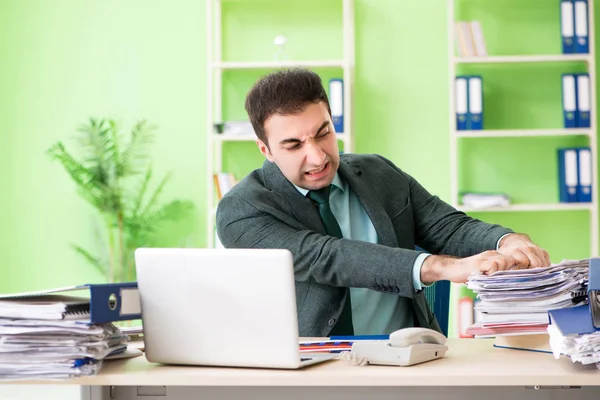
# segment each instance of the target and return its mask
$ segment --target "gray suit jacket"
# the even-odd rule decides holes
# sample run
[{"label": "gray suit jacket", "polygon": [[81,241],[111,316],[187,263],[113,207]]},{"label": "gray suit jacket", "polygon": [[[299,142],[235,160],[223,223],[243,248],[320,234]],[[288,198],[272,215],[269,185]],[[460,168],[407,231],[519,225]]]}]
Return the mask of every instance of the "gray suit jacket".
[{"label": "gray suit jacket", "polygon": [[275,164],[266,161],[261,169],[255,170],[229,191],[219,203],[216,219],[219,238],[226,248],[285,248],[292,252],[294,261],[297,305],[300,336],[326,337],[342,311],[350,286],[391,293],[411,299],[416,325],[439,330],[439,326],[430,309],[422,292],[415,292],[412,281],[412,271],[415,260],[421,251],[415,251],[415,244],[433,254],[443,254],[464,257],[495,248],[498,239],[511,230],[470,218],[429,193],[414,179],[380,155],[342,154],[338,171],[342,179],[348,183],[368,214],[376,230],[381,244],[332,237],[326,235],[317,209],[309,198],[302,195],[283,175]]}]

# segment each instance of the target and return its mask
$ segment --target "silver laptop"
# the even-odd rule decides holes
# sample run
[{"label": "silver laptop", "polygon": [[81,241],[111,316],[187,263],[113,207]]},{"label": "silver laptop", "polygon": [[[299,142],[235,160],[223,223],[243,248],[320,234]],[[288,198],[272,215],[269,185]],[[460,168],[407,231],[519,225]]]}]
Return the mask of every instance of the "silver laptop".
[{"label": "silver laptop", "polygon": [[194,365],[278,368],[295,369],[335,358],[336,354],[300,354],[292,254],[287,250],[265,249],[180,249],[140,248],[135,251],[136,270],[141,303],[146,358],[151,362]]}]

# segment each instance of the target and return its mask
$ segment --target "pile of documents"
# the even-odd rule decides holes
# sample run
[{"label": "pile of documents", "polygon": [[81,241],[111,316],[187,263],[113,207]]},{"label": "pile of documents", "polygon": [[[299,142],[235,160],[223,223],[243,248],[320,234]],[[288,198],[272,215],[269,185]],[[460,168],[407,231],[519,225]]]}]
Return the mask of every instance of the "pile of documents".
[{"label": "pile of documents", "polygon": [[589,259],[582,260],[567,260],[549,267],[528,269],[499,271],[490,275],[478,274],[471,275],[466,286],[477,293],[478,301],[475,309],[479,317],[476,323],[466,329],[466,333],[478,337],[494,337],[506,335],[539,334],[547,333],[548,321],[548,311],[557,309],[572,308],[587,300],[587,288]]},{"label": "pile of documents", "polygon": [[111,323],[90,324],[90,299],[68,296],[31,296],[15,298],[0,299],[0,380],[37,379],[56,379],[92,375],[98,372],[104,359],[111,355],[122,353],[127,349],[127,336]]}]

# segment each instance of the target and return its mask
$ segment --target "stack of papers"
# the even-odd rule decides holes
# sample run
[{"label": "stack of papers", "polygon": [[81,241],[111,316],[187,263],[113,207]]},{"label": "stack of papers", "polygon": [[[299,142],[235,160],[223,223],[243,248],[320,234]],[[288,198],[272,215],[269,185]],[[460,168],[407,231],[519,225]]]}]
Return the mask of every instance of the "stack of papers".
[{"label": "stack of papers", "polygon": [[56,379],[92,375],[98,372],[104,359],[111,355],[122,353],[126,350],[127,336],[111,323],[97,324],[89,324],[89,299],[66,296],[43,296],[0,300],[0,380],[37,379]]},{"label": "stack of papers", "polygon": [[595,364],[600,369],[600,329],[593,326],[589,305],[583,305],[573,308],[550,311],[549,315],[551,322],[547,329],[550,337],[550,347],[556,359],[563,355],[569,356],[574,363],[589,364]]},{"label": "stack of papers", "polygon": [[508,207],[510,204],[510,199],[507,194],[497,193],[466,193],[462,195],[462,205],[467,207],[474,208],[482,209],[494,207]]},{"label": "stack of papers", "polygon": [[478,322],[467,328],[466,333],[478,337],[493,337],[505,335],[540,334],[547,332],[549,310],[568,308],[574,307],[587,300],[587,284],[589,259],[582,260],[567,260],[549,267],[520,270],[512,270],[500,271],[490,275],[478,274],[472,274],[467,283],[468,288],[472,289],[480,300],[474,308],[479,315]]}]

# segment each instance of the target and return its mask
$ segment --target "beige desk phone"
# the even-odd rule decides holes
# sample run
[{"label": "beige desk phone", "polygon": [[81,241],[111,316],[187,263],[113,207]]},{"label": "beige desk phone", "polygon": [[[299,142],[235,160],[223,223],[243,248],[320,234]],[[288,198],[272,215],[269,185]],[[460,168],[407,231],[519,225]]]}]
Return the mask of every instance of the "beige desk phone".
[{"label": "beige desk phone", "polygon": [[393,332],[390,336],[389,341],[357,341],[353,343],[351,353],[352,358],[359,360],[364,364],[368,364],[402,366],[408,366],[433,360],[444,357],[448,349],[446,345],[446,337],[442,334],[434,330],[423,328],[406,328]]}]

